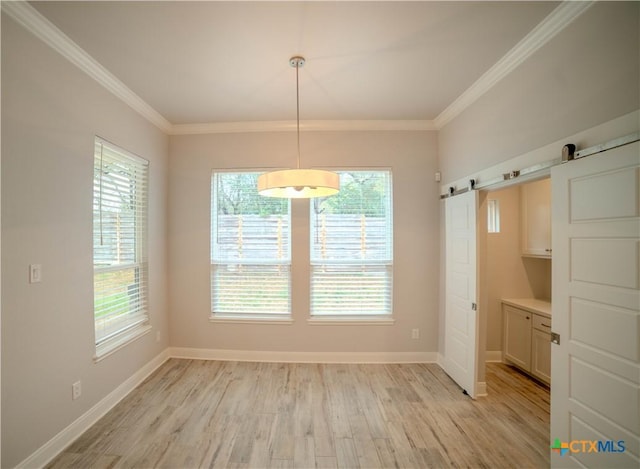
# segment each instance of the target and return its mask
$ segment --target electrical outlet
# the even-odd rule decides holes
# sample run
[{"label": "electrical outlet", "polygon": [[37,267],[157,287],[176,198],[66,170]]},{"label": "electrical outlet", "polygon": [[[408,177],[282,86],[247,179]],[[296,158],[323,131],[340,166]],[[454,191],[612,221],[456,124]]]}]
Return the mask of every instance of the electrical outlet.
[{"label": "electrical outlet", "polygon": [[81,381],[78,381],[72,384],[72,400],[74,400],[78,399],[81,395],[82,391],[81,386]]},{"label": "electrical outlet", "polygon": [[412,339],[419,339],[419,329],[417,328],[413,328],[411,334]]},{"label": "electrical outlet", "polygon": [[156,333],[156,342],[158,342],[158,344],[161,340],[161,333],[162,332],[158,331]]}]

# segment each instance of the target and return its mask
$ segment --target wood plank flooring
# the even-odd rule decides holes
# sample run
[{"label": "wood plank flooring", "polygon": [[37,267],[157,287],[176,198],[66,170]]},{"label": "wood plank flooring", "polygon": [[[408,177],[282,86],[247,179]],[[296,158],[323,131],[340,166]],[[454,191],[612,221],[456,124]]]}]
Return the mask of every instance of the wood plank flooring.
[{"label": "wood plank flooring", "polygon": [[467,467],[482,468],[549,467],[549,390],[504,364],[490,364],[487,369],[488,397],[472,401],[436,364],[378,365],[302,364],[230,362],[170,359],[53,461],[49,468],[268,468],[334,468],[338,467],[385,468],[420,468]]}]

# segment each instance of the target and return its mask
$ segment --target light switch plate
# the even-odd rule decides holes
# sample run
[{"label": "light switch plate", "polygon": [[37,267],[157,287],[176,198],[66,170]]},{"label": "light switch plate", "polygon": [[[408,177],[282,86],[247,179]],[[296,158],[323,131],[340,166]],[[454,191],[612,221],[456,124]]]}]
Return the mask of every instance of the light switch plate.
[{"label": "light switch plate", "polygon": [[41,264],[31,264],[29,267],[29,282],[32,283],[38,283],[42,281],[42,268]]}]

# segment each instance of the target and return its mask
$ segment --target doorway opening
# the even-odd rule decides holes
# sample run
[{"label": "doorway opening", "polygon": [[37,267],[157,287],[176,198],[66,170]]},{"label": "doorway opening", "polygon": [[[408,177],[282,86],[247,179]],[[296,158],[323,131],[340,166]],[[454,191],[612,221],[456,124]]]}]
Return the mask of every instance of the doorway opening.
[{"label": "doorway opening", "polygon": [[552,262],[551,239],[551,189],[549,176],[544,174],[541,178],[481,191],[479,195],[478,230],[478,293],[479,309],[483,312],[480,319],[478,381],[487,383],[487,394],[492,391],[487,363],[504,363],[515,368],[540,384],[550,388],[551,344],[551,280]]}]

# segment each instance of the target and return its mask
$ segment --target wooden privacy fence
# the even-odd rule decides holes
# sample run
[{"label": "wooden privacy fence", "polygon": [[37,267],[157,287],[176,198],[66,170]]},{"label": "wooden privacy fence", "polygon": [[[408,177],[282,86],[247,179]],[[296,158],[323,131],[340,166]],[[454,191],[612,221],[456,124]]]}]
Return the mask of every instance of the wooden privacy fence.
[{"label": "wooden privacy fence", "polygon": [[[390,228],[383,217],[368,217],[356,214],[320,214],[315,218],[316,222],[311,228],[312,260],[333,259],[358,259],[381,260],[390,258]],[[217,251],[218,260],[281,259],[289,254],[289,234],[288,219],[282,216],[238,215],[218,215],[217,220],[218,224],[216,232]]]}]

